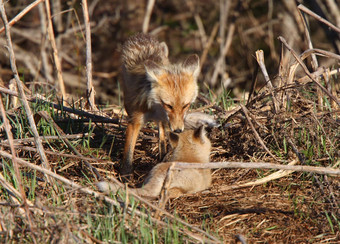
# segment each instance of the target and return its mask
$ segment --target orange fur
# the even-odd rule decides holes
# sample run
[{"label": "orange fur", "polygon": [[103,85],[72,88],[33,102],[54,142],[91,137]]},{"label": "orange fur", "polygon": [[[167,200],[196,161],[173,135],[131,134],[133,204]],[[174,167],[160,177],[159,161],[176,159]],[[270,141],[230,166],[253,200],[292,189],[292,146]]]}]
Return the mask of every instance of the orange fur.
[{"label": "orange fur", "polygon": [[129,117],[124,150],[124,156],[121,168],[122,173],[131,173],[132,169],[133,155],[135,146],[139,131],[146,121],[152,121],[158,122],[159,128],[159,154],[161,159],[165,154],[165,128],[170,126],[170,130],[180,133],[184,130],[184,118],[192,102],[196,99],[198,91],[197,79],[199,68],[199,59],[197,55],[190,55],[184,62],[177,64],[171,64],[168,59],[168,49],[165,43],[159,43],[156,39],[149,35],[143,34],[137,34],[127,40],[123,46],[122,54],[123,68],[123,79],[122,86],[124,94],[124,105]]},{"label": "orange fur", "polygon": [[[211,144],[205,133],[204,127],[202,126],[195,130],[187,130],[180,134],[170,133],[170,142],[174,149],[171,159],[173,161],[195,163],[208,163],[211,149]],[[173,198],[188,193],[193,193],[204,190],[210,187],[211,183],[211,169],[183,169],[181,170],[173,170],[171,174],[172,175],[167,192],[168,193],[167,197]],[[163,187],[168,171],[172,163],[170,162],[165,162],[156,165],[151,171],[147,178],[143,187],[141,188],[130,189],[137,194],[146,197],[155,198],[159,196]],[[107,192],[111,191],[115,192],[121,188],[118,184],[103,181],[96,184],[100,191]]]}]

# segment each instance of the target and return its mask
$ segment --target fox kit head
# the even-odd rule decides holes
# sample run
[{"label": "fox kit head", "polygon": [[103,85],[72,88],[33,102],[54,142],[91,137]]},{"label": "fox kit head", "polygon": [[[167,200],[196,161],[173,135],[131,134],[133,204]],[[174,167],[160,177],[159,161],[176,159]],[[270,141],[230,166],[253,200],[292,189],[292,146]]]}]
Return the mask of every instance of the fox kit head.
[{"label": "fox kit head", "polygon": [[204,125],[194,130],[185,130],[182,134],[178,134],[170,132],[169,138],[171,146],[174,148],[173,155],[171,161],[195,162],[202,163],[206,163],[210,161],[211,143],[209,139],[206,135],[206,130],[205,132]]},{"label": "fox kit head", "polygon": [[151,83],[151,89],[150,98],[148,102],[149,107],[151,107],[153,103],[157,103],[161,105],[166,113],[171,131],[179,133],[184,130],[184,117],[192,102],[196,99],[198,91],[197,80],[199,72],[199,57],[196,55],[190,55],[182,64],[161,66],[150,60],[145,61],[145,66],[147,78]]}]

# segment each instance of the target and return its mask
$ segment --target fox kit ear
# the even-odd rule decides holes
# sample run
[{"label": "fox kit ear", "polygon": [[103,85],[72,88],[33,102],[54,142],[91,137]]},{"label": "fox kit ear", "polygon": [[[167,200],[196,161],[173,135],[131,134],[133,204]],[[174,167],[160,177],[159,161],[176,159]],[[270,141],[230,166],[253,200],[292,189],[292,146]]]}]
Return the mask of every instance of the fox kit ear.
[{"label": "fox kit ear", "polygon": [[165,57],[168,57],[169,52],[168,47],[165,42],[161,42],[160,45],[162,51]]},{"label": "fox kit ear", "polygon": [[179,135],[175,133],[171,132],[170,131],[169,138],[170,143],[172,147],[172,148],[176,148],[178,144],[179,139]]},{"label": "fox kit ear", "polygon": [[199,59],[198,55],[194,54],[192,55],[191,55],[184,61],[183,66],[187,71],[192,73],[195,78],[197,78],[198,77],[200,68]]},{"label": "fox kit ear", "polygon": [[159,65],[154,62],[150,60],[146,60],[144,64],[146,71],[147,76],[150,81],[156,81],[158,76],[161,74],[162,70],[162,69]]},{"label": "fox kit ear", "polygon": [[194,137],[195,139],[200,140],[200,141],[203,145],[205,142],[205,129],[203,125],[201,126],[194,131]]}]

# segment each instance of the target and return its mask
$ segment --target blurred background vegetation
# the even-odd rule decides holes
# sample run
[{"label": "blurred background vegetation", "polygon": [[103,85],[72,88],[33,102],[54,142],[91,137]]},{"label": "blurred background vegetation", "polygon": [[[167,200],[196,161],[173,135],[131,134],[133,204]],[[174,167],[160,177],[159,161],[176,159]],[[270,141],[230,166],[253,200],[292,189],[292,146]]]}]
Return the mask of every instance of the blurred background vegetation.
[{"label": "blurred background vegetation", "polygon": [[[171,59],[176,60],[194,52],[201,56],[202,70],[199,80],[201,91],[206,92],[209,88],[217,94],[226,89],[230,91],[230,95],[236,98],[242,98],[250,89],[253,72],[256,64],[255,51],[259,49],[264,50],[266,67],[270,76],[276,76],[280,60],[281,44],[276,37],[282,35],[298,54],[308,49],[302,20],[296,7],[300,2],[319,15],[340,27],[339,1],[333,0],[296,1],[292,0],[241,0],[237,1],[223,0],[218,1],[194,0],[157,0],[154,5],[147,30],[169,45]],[[101,0],[88,1],[92,36],[93,75],[97,104],[119,104],[120,49],[123,42],[131,35],[137,32],[141,32],[146,12],[148,1],[124,0],[105,1]],[[44,12],[37,6],[27,14],[11,28],[13,42],[20,74],[28,86],[44,87],[44,90],[54,90],[57,86],[53,57],[46,32],[46,18]],[[54,29],[66,87],[66,92],[74,97],[84,96],[86,90],[84,21],[81,0],[60,1],[54,0],[51,4]],[[339,54],[340,46],[339,35],[320,22],[306,15],[308,22],[313,46]],[[0,78],[2,83],[7,83],[12,75],[6,50],[1,50],[0,55]],[[9,21],[33,1],[24,0],[7,1],[6,8]],[[0,37],[1,48],[5,49],[5,39],[3,33]],[[291,57],[287,51],[281,55],[288,61]],[[259,76],[258,89],[263,85],[262,76]],[[329,60],[320,58],[320,66]]]}]

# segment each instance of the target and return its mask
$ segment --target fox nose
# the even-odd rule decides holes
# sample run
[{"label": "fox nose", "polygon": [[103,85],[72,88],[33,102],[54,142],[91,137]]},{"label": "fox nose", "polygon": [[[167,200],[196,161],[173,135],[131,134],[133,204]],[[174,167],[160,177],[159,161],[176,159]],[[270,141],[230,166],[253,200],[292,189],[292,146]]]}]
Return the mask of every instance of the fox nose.
[{"label": "fox nose", "polygon": [[176,133],[180,133],[184,130],[180,129],[177,129],[173,131]]}]

